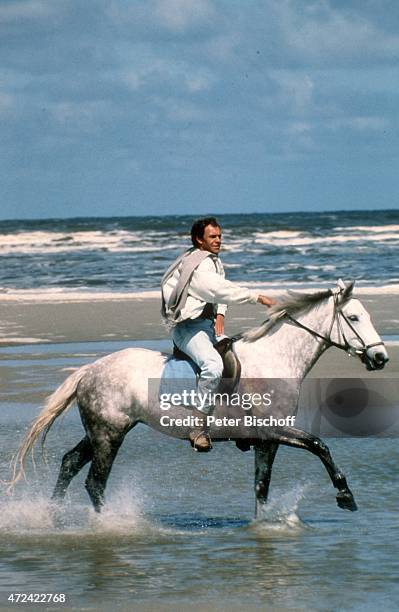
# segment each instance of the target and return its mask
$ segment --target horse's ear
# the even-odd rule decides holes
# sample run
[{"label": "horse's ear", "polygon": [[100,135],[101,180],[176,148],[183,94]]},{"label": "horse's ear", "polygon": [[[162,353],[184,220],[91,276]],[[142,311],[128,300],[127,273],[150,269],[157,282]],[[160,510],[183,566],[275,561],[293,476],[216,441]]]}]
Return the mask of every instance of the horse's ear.
[{"label": "horse's ear", "polygon": [[343,301],[349,300],[352,294],[355,283],[354,279],[353,281],[347,282],[349,283],[343,286],[346,288],[344,288],[342,296]]}]

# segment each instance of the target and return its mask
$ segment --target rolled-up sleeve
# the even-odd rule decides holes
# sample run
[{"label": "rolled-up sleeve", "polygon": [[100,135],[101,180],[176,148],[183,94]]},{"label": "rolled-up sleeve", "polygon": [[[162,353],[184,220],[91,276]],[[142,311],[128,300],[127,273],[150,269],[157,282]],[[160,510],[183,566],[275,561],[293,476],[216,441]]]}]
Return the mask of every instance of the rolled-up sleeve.
[{"label": "rolled-up sleeve", "polygon": [[216,313],[217,314],[219,314],[225,316],[228,308],[227,304],[217,304]]}]

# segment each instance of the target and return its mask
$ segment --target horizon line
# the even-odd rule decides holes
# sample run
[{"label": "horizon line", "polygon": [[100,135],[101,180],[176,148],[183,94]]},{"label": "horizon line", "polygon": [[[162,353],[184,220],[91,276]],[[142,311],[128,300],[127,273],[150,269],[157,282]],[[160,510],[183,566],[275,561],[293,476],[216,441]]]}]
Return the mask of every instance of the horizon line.
[{"label": "horizon line", "polygon": [[94,215],[65,216],[47,217],[31,217],[9,218],[0,218],[0,223],[5,222],[9,222],[24,221],[28,222],[39,221],[56,221],[102,219],[129,219],[134,218],[138,219],[153,218],[164,218],[173,217],[186,218],[216,216],[220,217],[231,216],[238,216],[261,215],[270,216],[277,215],[282,216],[296,214],[329,214],[373,212],[379,213],[388,212],[399,212],[399,208],[389,208],[383,209],[365,208],[363,209],[329,209],[321,211],[301,210],[297,210],[277,212],[259,212],[255,211],[249,212],[220,212],[222,213],[209,212],[194,214],[173,213],[157,214],[102,215],[98,216]]}]

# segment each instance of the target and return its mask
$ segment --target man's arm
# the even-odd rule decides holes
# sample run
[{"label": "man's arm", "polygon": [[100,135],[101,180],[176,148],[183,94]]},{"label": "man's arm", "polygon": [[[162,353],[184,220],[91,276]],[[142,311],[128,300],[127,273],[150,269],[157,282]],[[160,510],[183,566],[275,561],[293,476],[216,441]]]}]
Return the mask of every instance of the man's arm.
[{"label": "man's arm", "polygon": [[[222,336],[224,333],[224,324],[225,318],[223,314],[217,313],[215,320],[215,332],[216,336]],[[261,304],[270,307],[278,303],[274,299],[263,295],[259,295],[257,301]]]},{"label": "man's arm", "polygon": [[[225,318],[227,307],[227,305],[222,305],[218,305],[217,313],[215,319],[215,332],[216,336],[223,336],[225,328]],[[272,306],[277,303],[275,300],[266,296],[260,294],[257,298],[257,302],[268,307]],[[225,275],[223,266],[221,261],[218,258],[218,263],[220,270],[220,274],[224,280],[225,279]]]},{"label": "man's arm", "polygon": [[216,336],[222,336],[224,333],[224,315],[223,315],[219,313],[219,314],[216,315],[215,322],[215,332]]},{"label": "man's arm", "polygon": [[247,288],[227,280],[215,272],[211,259],[207,258],[194,272],[188,290],[189,294],[195,298],[205,302],[229,305],[249,302],[255,304],[257,301],[258,293],[251,291]]},{"label": "man's arm", "polygon": [[211,261],[207,259],[195,270],[189,288],[189,294],[196,298],[206,302],[223,304],[258,303],[268,306],[270,306],[276,303],[273,299],[250,290],[247,288],[227,280],[215,272]]}]

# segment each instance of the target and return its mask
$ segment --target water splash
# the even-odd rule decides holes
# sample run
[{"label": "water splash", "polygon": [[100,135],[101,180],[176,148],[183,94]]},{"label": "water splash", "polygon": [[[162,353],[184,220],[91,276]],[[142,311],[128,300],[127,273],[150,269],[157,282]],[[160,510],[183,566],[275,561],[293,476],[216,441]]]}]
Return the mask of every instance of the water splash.
[{"label": "water splash", "polygon": [[93,537],[106,540],[118,538],[156,537],[175,536],[182,530],[160,524],[152,518],[144,517],[144,499],[140,492],[126,485],[119,488],[108,496],[107,501],[101,513],[96,513],[89,502],[85,503],[74,500],[68,497],[61,503],[56,503],[51,500],[47,492],[38,492],[32,488],[17,496],[5,496],[0,501],[0,538],[14,539],[26,538],[30,540],[45,537],[46,539],[81,538],[89,539]]},{"label": "water splash", "polygon": [[47,492],[40,492],[29,486],[25,492],[3,497],[0,501],[0,535],[13,534],[25,534],[76,533],[87,534],[95,532],[113,533],[114,534],[127,532],[131,533],[134,526],[136,528],[142,522],[141,515],[140,497],[136,494],[133,498],[133,492],[123,488],[111,495],[100,516],[96,514],[89,503],[76,502],[67,497],[64,502],[58,504],[51,501]]},{"label": "water splash", "polygon": [[50,503],[48,498],[38,497],[33,500],[31,497],[26,496],[18,499],[9,498],[3,499],[0,503],[0,534],[3,534],[15,532],[19,533],[24,532],[41,531],[50,529],[53,527]]},{"label": "water splash", "polygon": [[[31,488],[16,497],[4,497],[0,502],[0,537],[57,538],[63,537],[108,538],[167,537],[191,534],[199,537],[207,533],[210,528],[221,527],[225,529],[247,526],[247,522],[228,519],[201,519],[201,524],[178,520],[174,517],[166,521],[147,514],[148,510],[142,493],[129,483],[111,492],[101,513],[97,515],[89,502],[74,500],[68,497],[63,503],[58,504],[51,501],[47,492],[40,492]],[[310,485],[304,484],[271,498],[267,505],[259,507],[257,519],[249,526],[263,532],[298,532],[308,527],[297,515],[298,505],[305,495]]]},{"label": "water splash", "polygon": [[89,517],[89,528],[98,534],[119,536],[118,535],[148,534],[159,530],[157,526],[148,521],[144,516],[142,495],[135,491],[129,486],[125,485],[110,494],[105,505],[100,514],[96,513],[92,510]]},{"label": "water splash", "polygon": [[303,484],[299,484],[289,491],[271,497],[270,501],[265,505],[258,504],[257,513],[257,517],[252,526],[258,530],[285,532],[300,532],[310,527],[302,521],[297,512],[300,502],[305,496],[310,487],[309,483]]}]

